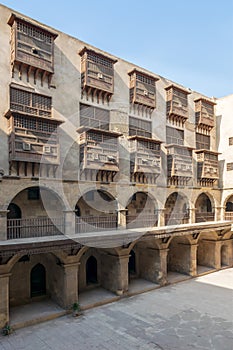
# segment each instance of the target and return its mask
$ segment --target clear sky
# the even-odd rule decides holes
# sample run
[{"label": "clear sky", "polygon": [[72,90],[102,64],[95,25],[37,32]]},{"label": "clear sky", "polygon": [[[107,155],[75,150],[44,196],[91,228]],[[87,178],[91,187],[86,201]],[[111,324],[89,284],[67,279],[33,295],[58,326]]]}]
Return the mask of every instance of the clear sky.
[{"label": "clear sky", "polygon": [[200,92],[209,96],[221,97],[233,93],[233,0],[122,0],[113,1],[105,0],[71,0],[67,1],[57,0],[39,0],[35,1],[21,0],[6,0],[1,3],[22,13],[104,50],[192,89]]}]

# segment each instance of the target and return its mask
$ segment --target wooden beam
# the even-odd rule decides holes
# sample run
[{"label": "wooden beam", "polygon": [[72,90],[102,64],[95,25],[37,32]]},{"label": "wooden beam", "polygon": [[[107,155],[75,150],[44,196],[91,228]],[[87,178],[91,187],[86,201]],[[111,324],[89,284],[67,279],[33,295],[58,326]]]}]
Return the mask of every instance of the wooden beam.
[{"label": "wooden beam", "polygon": [[27,82],[29,82],[30,75],[32,71],[32,66],[30,65],[27,69]]},{"label": "wooden beam", "polygon": [[40,70],[38,67],[36,70],[35,68],[34,75],[34,83],[35,85],[40,71]]}]

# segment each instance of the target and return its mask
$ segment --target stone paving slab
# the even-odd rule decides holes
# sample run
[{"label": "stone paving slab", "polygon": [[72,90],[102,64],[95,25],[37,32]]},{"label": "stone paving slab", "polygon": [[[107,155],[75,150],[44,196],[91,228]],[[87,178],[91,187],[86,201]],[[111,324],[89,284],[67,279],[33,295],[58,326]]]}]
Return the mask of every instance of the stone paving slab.
[{"label": "stone paving slab", "polygon": [[49,299],[47,300],[39,301],[31,303],[24,305],[13,307],[10,310],[10,316],[11,324],[14,329],[23,327],[41,322],[53,319],[66,314],[67,311],[58,306],[56,303]]},{"label": "stone paving slab", "polygon": [[87,350],[91,349],[104,350],[162,350],[233,350],[233,268],[231,268],[162,288],[121,300],[117,302],[86,311],[81,317],[74,318],[70,315],[41,324],[18,330],[8,337],[0,337],[0,350],[42,350],[46,349],[69,350]]}]

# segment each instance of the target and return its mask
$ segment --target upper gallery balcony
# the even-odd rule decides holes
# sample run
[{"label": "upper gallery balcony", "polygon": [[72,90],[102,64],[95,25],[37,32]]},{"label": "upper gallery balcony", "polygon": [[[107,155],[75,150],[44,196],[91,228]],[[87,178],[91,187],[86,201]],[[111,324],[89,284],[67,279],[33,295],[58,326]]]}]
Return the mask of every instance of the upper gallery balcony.
[{"label": "upper gallery balcony", "polygon": [[132,181],[140,182],[141,177],[144,177],[144,181],[148,180],[151,176],[155,179],[158,177],[161,171],[161,141],[141,136],[136,135],[129,137],[130,147],[130,169]]},{"label": "upper gallery balcony", "polygon": [[167,150],[167,168],[168,184],[171,185],[186,185],[193,176],[192,152],[192,148],[184,146],[173,144],[166,146]]},{"label": "upper gallery balcony", "polygon": [[32,70],[36,76],[40,71],[42,74],[42,80],[46,75],[50,76],[54,71],[54,41],[58,35],[41,26],[36,25],[23,18],[19,17],[18,15],[12,14],[8,22],[12,29],[11,34],[11,58],[12,66],[14,67],[17,65],[21,71],[23,65],[27,68],[28,79]]},{"label": "upper gallery balcony", "polygon": [[188,94],[190,94],[190,92],[184,89],[179,87],[172,84],[165,88],[165,89],[167,93],[167,118],[172,121],[176,120],[176,121],[182,123],[180,124],[184,124],[184,123],[188,117]]},{"label": "upper gallery balcony", "polygon": [[172,192],[168,197],[165,204],[164,211],[164,222],[166,226],[173,225],[175,225],[188,224],[190,219],[190,213],[188,199],[185,195],[177,192]]},{"label": "upper gallery balcony", "polygon": [[156,87],[155,85],[157,80],[159,80],[159,79],[140,71],[136,69],[133,69],[132,71],[128,73],[130,77],[130,103],[133,104],[140,105],[145,107],[152,111],[156,106]]},{"label": "upper gallery balcony", "polygon": [[214,107],[215,103],[213,101],[205,99],[206,98],[199,98],[194,101],[195,103],[195,109],[196,121],[196,125],[199,127],[203,127],[208,129],[209,130],[213,128],[215,124],[214,117]]},{"label": "upper gallery balcony", "polygon": [[51,218],[44,216],[46,217],[33,217],[29,218],[9,219],[7,221],[7,240],[14,239],[30,238],[37,237],[42,237],[62,235],[64,231],[64,217],[56,218]]},{"label": "upper gallery balcony", "polygon": [[18,193],[12,200],[8,207],[7,216],[7,240],[22,239],[26,239],[36,237],[40,237],[55,236],[64,234],[64,229],[65,221],[61,201],[53,191],[45,188],[33,187],[29,187]]},{"label": "upper gallery balcony", "polygon": [[83,233],[92,232],[105,231],[116,230],[118,225],[117,220],[117,215],[109,214],[111,215],[93,216],[82,216],[80,217],[76,216],[75,221],[75,228],[76,233]]},{"label": "upper gallery balcony", "polygon": [[205,193],[201,193],[198,197],[196,201],[195,206],[196,211],[195,214],[195,222],[198,223],[203,222],[207,222],[214,221],[215,217],[215,209],[212,202],[211,201],[211,197],[209,196]]},{"label": "upper gallery balcony", "polygon": [[211,186],[215,183],[214,182],[218,180],[219,176],[218,159],[218,152],[215,152],[207,150],[199,150],[195,151],[197,155],[197,163],[198,167],[197,170],[197,174],[198,180],[202,186]]},{"label": "upper gallery balcony", "polygon": [[232,220],[233,222],[233,195],[229,197],[226,203],[225,212],[225,220]]},{"label": "upper gallery balcony", "polygon": [[81,75],[82,93],[86,92],[87,96],[92,95],[92,97],[96,96],[99,101],[101,98],[104,103],[104,100],[109,101],[111,97],[114,92],[114,65],[117,61],[101,53],[95,51],[86,47],[85,47],[78,53],[81,57]]},{"label": "upper gallery balcony", "polygon": [[121,134],[116,132],[86,127],[81,127],[77,130],[79,134],[80,155],[80,159],[81,171],[92,170],[96,172],[105,172],[107,177],[106,181],[109,181],[108,177],[111,177],[115,175],[115,173],[119,171],[119,159],[118,142],[118,138]]}]

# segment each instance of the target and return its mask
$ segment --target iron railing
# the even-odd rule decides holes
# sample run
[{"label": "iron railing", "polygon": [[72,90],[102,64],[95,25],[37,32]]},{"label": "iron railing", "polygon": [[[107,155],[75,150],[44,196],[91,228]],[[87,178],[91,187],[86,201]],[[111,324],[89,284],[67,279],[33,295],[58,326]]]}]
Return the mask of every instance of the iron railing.
[{"label": "iron railing", "polygon": [[215,217],[215,213],[213,212],[196,212],[196,218],[195,222],[197,223],[201,222],[214,221]]},{"label": "iron railing", "polygon": [[86,216],[76,217],[76,233],[83,233],[90,232],[105,231],[112,230],[117,228],[117,215],[109,215],[107,216],[97,216],[99,217],[91,216]]},{"label": "iron railing", "polygon": [[225,212],[225,220],[233,220],[233,212]]},{"label": "iron railing", "polygon": [[127,215],[126,220],[126,227],[129,228],[138,228],[149,227],[153,227],[158,225],[158,213],[152,214],[146,214],[140,213],[137,215]]},{"label": "iron railing", "polygon": [[173,212],[169,214],[165,214],[165,225],[176,225],[185,224],[189,223],[189,219],[190,217],[189,212]]},{"label": "iron railing", "polygon": [[49,236],[62,235],[64,231],[64,217],[55,218],[43,217],[38,218],[31,218],[11,219],[7,219],[7,239],[18,239],[23,238],[42,237]]}]

